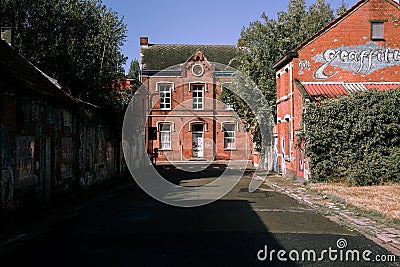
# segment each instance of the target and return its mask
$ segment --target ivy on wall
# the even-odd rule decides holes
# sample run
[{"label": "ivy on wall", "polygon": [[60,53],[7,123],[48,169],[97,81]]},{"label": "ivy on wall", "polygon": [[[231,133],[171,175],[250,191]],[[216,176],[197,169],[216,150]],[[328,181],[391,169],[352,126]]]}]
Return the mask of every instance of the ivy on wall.
[{"label": "ivy on wall", "polygon": [[303,116],[304,133],[301,138],[306,144],[306,152],[310,160],[311,174],[311,180],[315,182],[331,182],[344,181],[351,185],[374,185],[400,181],[400,111],[399,107],[400,101],[400,89],[385,91],[371,90],[340,97],[336,99],[327,99],[317,103],[306,104]]}]

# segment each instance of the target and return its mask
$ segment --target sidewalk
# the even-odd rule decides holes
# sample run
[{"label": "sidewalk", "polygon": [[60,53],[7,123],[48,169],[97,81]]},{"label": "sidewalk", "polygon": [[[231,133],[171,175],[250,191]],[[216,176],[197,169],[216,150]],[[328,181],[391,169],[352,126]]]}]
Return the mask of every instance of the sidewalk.
[{"label": "sidewalk", "polygon": [[296,181],[282,177],[278,175],[267,176],[265,180],[265,184],[279,192],[281,192],[317,210],[327,218],[351,230],[357,231],[394,254],[400,257],[400,225],[395,225],[389,226],[383,222],[378,216],[368,215],[368,217],[359,215],[361,214],[342,202],[327,197],[309,189],[304,185]]}]

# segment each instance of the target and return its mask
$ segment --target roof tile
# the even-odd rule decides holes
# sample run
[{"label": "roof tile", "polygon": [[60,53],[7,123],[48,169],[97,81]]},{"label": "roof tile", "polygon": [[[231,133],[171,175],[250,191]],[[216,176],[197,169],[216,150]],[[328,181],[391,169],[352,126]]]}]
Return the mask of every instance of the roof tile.
[{"label": "roof tile", "polygon": [[146,48],[142,48],[143,57],[142,58],[142,64],[144,64],[144,70],[162,70],[172,66],[186,62],[192,55],[198,51],[202,52],[208,61],[234,66],[231,61],[237,55],[238,49],[236,45],[207,45],[185,44],[153,44]]}]

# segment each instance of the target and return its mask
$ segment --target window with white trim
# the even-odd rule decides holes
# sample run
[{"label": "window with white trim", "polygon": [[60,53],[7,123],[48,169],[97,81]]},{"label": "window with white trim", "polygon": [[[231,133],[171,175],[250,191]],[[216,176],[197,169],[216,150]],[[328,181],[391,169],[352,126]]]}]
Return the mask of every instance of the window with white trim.
[{"label": "window with white trim", "polygon": [[203,109],[204,95],[204,90],[203,85],[193,85],[192,88],[192,94],[193,106],[192,104],[193,109],[198,110],[199,110]]},{"label": "window with white trim", "polygon": [[160,142],[159,149],[162,150],[169,150],[172,148],[171,145],[171,123],[159,123],[159,137]]},{"label": "window with white trim", "polygon": [[236,123],[225,123],[223,124],[224,138],[224,149],[228,150],[231,149],[236,149]]},{"label": "window with white trim", "polygon": [[171,90],[172,84],[158,84],[158,88],[160,99],[160,109],[171,109]]},{"label": "window with white trim", "polygon": [[[233,104],[230,104],[224,103],[224,110],[234,110],[234,108]],[[226,82],[228,83],[221,83],[221,91],[225,90],[229,90],[227,86],[231,84],[231,82]],[[232,99],[233,99],[232,95],[227,95],[226,98],[227,101],[225,102],[232,103],[233,103]]]}]

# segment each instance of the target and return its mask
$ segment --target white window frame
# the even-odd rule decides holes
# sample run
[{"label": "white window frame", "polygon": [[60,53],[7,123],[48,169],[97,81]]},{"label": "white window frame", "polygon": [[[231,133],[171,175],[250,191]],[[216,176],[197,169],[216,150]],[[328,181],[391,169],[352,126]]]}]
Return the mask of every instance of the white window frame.
[{"label": "white window frame", "polygon": [[[236,141],[237,123],[235,122],[223,122],[221,125],[222,130],[224,133],[224,150],[236,150]],[[233,130],[228,131],[225,129],[225,125],[233,125]],[[227,144],[229,143],[233,143],[233,147],[227,147]],[[233,133],[233,136],[226,136],[225,133]],[[232,140],[233,140],[233,142],[227,142],[227,139]]]},{"label": "white window frame", "polygon": [[204,121],[191,121],[193,122],[189,122],[189,130],[187,131],[191,132],[192,130],[192,125],[195,124],[203,124],[203,128],[204,132],[208,132],[208,123]]},{"label": "white window frame", "polygon": [[160,82],[156,82],[156,90],[154,91],[158,92],[159,90],[159,85],[166,84],[170,84],[171,86],[172,91],[174,92],[176,91],[174,82],[166,81],[158,81]]},{"label": "white window frame", "polygon": [[[234,109],[232,104],[225,104],[224,102],[224,110],[231,111],[235,110]],[[221,82],[220,86],[221,88],[221,92],[222,92],[225,84],[230,85],[233,83],[231,82]],[[226,87],[228,88],[228,86],[225,86]]]},{"label": "white window frame", "polygon": [[[172,141],[171,136],[173,124],[170,122],[159,122],[158,121],[157,126],[159,133],[159,150],[165,151],[166,150],[172,150]],[[169,125],[169,131],[163,130],[163,129],[162,125],[164,124]],[[163,135],[165,135],[166,133],[168,137],[169,135],[169,141],[163,141]],[[165,148],[164,146],[163,148],[164,144],[168,145]]]},{"label": "white window frame", "polygon": [[[192,109],[195,110],[204,110],[204,97],[205,91],[204,84],[191,84],[192,98]],[[194,87],[196,86],[201,87],[201,97],[194,97],[193,95],[195,92]],[[197,108],[196,106],[195,108],[195,99],[200,100],[202,100],[199,102],[198,100],[196,103]],[[196,92],[198,93],[199,92],[196,88]],[[198,107],[201,105],[201,108]]]},{"label": "white window frame", "polygon": [[160,131],[160,124],[167,123],[171,124],[171,131],[175,132],[176,131],[175,128],[175,123],[172,121],[157,121],[156,124],[157,131]]},{"label": "white window frame", "polygon": [[[157,82],[156,85],[156,92],[159,92],[160,105],[160,109],[163,110],[171,110],[172,106],[172,92],[175,91],[174,87],[174,83],[168,82]],[[162,94],[160,87],[163,86],[169,86],[169,97],[161,97],[161,92]],[[163,105],[169,105],[169,107],[161,107],[162,103],[161,102],[162,99],[168,99],[169,101],[169,103],[165,104],[164,102]]]},{"label": "white window frame", "polygon": [[188,91],[191,92],[193,84],[194,85],[200,85],[200,84],[204,86],[204,91],[207,92],[208,92],[208,90],[207,83],[203,81],[193,81],[189,82],[189,87]]}]

